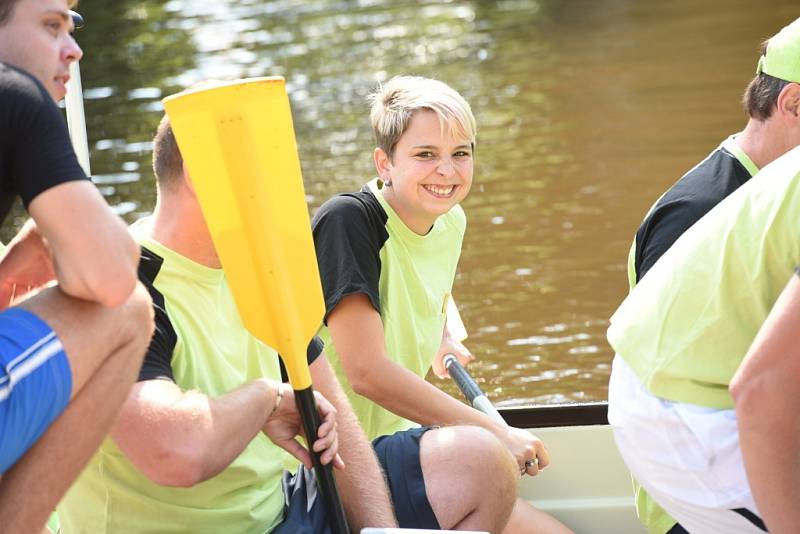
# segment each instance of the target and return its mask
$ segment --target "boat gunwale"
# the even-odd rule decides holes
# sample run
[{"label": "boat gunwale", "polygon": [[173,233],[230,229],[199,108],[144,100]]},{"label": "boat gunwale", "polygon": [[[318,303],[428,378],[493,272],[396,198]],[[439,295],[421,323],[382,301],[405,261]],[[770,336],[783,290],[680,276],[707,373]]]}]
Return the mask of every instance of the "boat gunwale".
[{"label": "boat gunwale", "polygon": [[534,428],[580,426],[603,425],[608,425],[607,413],[608,403],[602,400],[601,402],[579,403],[552,405],[541,405],[499,408],[500,413],[509,425],[518,428]]}]

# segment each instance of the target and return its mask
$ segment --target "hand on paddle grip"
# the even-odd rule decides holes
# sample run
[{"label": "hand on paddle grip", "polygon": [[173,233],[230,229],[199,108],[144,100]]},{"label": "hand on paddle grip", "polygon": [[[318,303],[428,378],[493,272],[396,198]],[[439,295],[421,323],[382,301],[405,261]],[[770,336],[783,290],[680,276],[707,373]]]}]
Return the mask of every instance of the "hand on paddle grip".
[{"label": "hand on paddle grip", "polygon": [[[293,391],[288,384],[277,384],[275,388],[282,388],[282,395],[276,394],[276,405],[262,429],[271,441],[297,458],[308,468],[312,469],[312,462],[308,450],[295,437],[304,434],[300,413],[298,411]],[[322,422],[318,429],[318,439],[313,445],[313,450],[321,454],[320,458],[323,465],[333,462],[333,466],[340,469],[344,468],[344,463],[338,453],[338,439],[336,417],[336,408],[318,392],[314,392],[317,408]]]}]

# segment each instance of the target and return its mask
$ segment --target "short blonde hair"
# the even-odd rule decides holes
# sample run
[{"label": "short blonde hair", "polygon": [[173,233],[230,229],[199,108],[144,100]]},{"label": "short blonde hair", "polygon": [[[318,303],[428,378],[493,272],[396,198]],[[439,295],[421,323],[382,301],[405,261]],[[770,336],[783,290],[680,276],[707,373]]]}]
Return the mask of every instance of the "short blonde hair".
[{"label": "short blonde hair", "polygon": [[466,139],[474,146],[477,132],[476,122],[469,104],[459,93],[443,82],[433,79],[414,76],[397,76],[377,88],[368,98],[371,105],[370,118],[377,145],[391,158],[398,141],[408,127],[415,112],[422,110],[428,110],[436,112],[443,130],[447,129],[456,137]]}]

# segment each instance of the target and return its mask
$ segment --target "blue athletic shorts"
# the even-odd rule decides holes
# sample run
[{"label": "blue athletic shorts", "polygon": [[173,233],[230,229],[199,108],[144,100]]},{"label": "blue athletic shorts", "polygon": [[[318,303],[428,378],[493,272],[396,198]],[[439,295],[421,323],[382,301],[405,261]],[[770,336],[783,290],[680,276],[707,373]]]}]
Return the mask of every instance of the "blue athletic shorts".
[{"label": "blue athletic shorts", "polygon": [[18,308],[11,308],[0,313],[0,475],[10,468],[39,438],[68,404],[72,389],[72,376],[68,361],[62,345],[52,329],[43,321],[31,312]]},{"label": "blue athletic shorts", "polygon": [[294,475],[287,471],[283,471],[282,486],[284,497],[283,521],[272,530],[270,534],[332,534],[322,496],[318,492],[315,472],[306,468],[301,464]]},{"label": "blue athletic shorts", "polygon": [[398,523],[401,528],[441,529],[428,499],[420,461],[420,437],[431,428],[423,427],[399,432],[391,435],[381,436],[373,440],[373,447],[385,473],[394,504]]}]

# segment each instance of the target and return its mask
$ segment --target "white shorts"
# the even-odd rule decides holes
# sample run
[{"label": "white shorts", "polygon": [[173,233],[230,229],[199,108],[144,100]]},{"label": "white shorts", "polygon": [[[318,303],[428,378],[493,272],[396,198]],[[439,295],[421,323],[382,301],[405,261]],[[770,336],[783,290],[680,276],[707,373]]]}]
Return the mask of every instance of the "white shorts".
[{"label": "white shorts", "polygon": [[623,359],[616,355],[613,362],[609,391],[608,419],[613,429],[618,448],[633,476],[661,506],[689,532],[708,533],[760,533],[766,531],[750,491],[740,451],[735,410],[721,410],[669,401],[653,396],[641,385],[637,376]]}]

